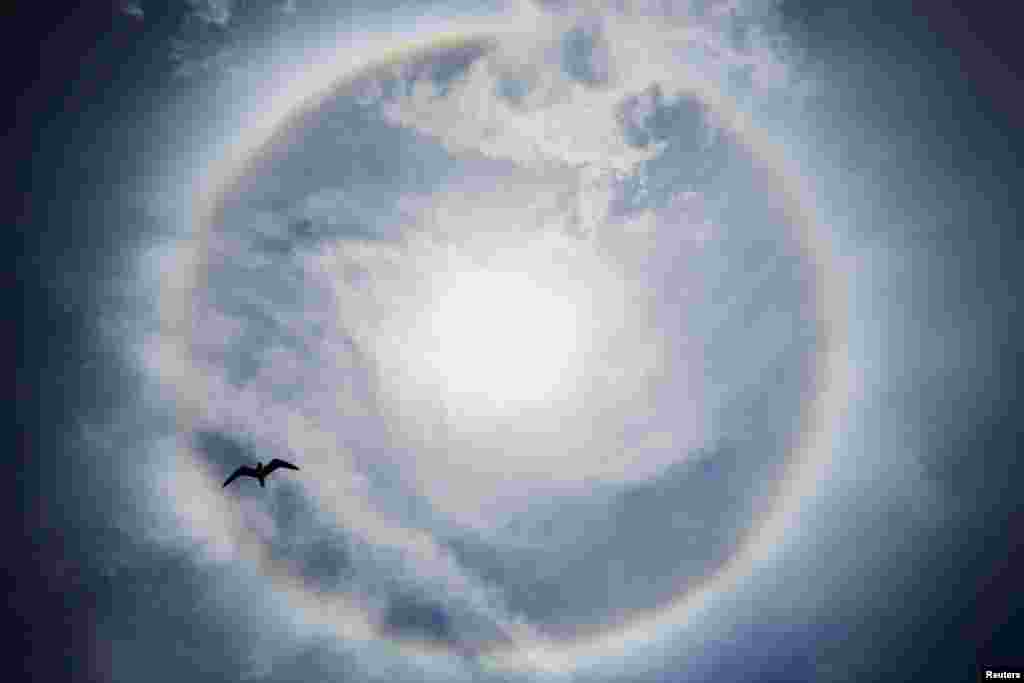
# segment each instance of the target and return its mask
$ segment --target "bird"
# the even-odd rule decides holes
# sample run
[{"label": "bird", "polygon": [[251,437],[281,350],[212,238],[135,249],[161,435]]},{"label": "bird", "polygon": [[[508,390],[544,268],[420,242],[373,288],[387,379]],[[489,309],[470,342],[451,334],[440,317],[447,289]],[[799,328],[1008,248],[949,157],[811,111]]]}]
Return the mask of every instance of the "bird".
[{"label": "bird", "polygon": [[261,487],[265,487],[265,479],[269,474],[278,469],[283,468],[291,469],[297,471],[301,469],[298,466],[280,459],[273,458],[265,467],[262,462],[258,462],[255,468],[247,466],[241,466],[223,483],[222,489],[240,476],[250,476],[258,479]]}]

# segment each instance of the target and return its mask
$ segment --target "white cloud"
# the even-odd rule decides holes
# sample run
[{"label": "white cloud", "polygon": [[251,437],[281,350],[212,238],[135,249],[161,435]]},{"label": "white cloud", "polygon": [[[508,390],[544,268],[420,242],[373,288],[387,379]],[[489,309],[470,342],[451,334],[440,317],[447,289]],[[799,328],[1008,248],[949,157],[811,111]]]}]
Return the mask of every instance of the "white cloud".
[{"label": "white cloud", "polygon": [[[410,94],[386,103],[385,113],[393,122],[431,134],[458,153],[470,151],[535,167],[553,164],[594,168],[598,174],[606,172],[631,173],[639,163],[660,153],[658,145],[640,150],[627,144],[617,119],[617,109],[626,96],[642,93],[653,83],[660,83],[670,98],[678,89],[687,89],[694,77],[707,78],[726,86],[730,74],[749,71],[756,87],[780,90],[792,87],[797,77],[779,56],[779,43],[759,30],[758,25],[747,21],[747,43],[738,47],[732,35],[739,21],[755,11],[752,5],[735,2],[712,3],[704,15],[695,15],[689,3],[616,2],[599,11],[589,3],[566,3],[566,13],[538,13],[533,6],[520,6],[520,30],[474,64],[455,83],[447,96],[441,97],[429,77],[418,81]],[[561,71],[559,41],[564,31],[584,24],[600,32],[602,39],[593,47],[608,72],[607,82],[597,86],[576,82]],[[517,103],[495,95],[507,78],[519,79],[529,86],[526,95]]]},{"label": "white cloud", "polygon": [[[472,65],[463,78],[459,79],[447,96],[439,98],[435,85],[429,80],[419,80],[409,95],[385,104],[385,114],[391,121],[435,136],[458,153],[476,152],[495,159],[508,159],[529,167],[540,168],[554,164],[573,167],[594,166],[603,171],[632,172],[640,161],[654,158],[658,149],[639,149],[629,146],[623,136],[616,118],[616,108],[625,93],[617,89],[592,89],[563,77],[548,64],[509,65],[507,55],[487,55]],[[536,76],[532,89],[523,102],[516,104],[497,96],[501,77],[513,68],[530,71]],[[536,51],[542,55],[550,51],[550,46],[540,45]]]},{"label": "white cloud", "polygon": [[[654,385],[685,387],[676,401],[673,429],[678,448],[701,443],[698,414],[699,388],[690,382],[693,346],[660,330],[655,292],[649,282],[651,258],[659,237],[679,240],[678,223],[662,223],[651,212],[609,223],[606,207],[613,193],[614,175],[576,172],[563,166],[506,170],[496,176],[475,172],[471,162],[465,174],[428,197],[404,197],[401,210],[405,218],[402,243],[343,241],[311,258],[312,277],[334,291],[339,315],[332,335],[353,337],[372,364],[379,383],[374,403],[391,425],[392,453],[414,482],[440,509],[471,525],[488,526],[523,505],[540,491],[587,486],[593,478],[631,479],[647,476],[674,457],[669,449],[633,450],[622,432],[626,424],[651,419]],[[444,377],[436,376],[423,358],[430,341],[419,336],[431,330],[424,319],[462,272],[521,273],[571,301],[578,315],[577,346],[565,375],[540,404],[518,403],[515,412],[506,414],[446,392]],[[515,358],[494,358],[493,363],[515,363]],[[588,216],[581,206],[596,206]],[[686,275],[676,264],[677,278]],[[354,280],[348,273],[364,273]]]}]

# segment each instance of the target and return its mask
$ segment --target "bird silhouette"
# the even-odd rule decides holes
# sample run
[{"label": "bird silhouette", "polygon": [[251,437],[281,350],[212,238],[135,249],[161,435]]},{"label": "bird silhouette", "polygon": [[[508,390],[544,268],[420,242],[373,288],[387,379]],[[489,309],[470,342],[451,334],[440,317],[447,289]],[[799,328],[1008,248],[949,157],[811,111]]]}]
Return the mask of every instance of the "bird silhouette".
[{"label": "bird silhouette", "polygon": [[255,468],[247,466],[240,466],[224,483],[222,487],[225,487],[237,478],[241,476],[250,476],[258,479],[261,487],[265,487],[265,478],[274,471],[281,468],[285,468],[298,471],[300,468],[295,465],[280,459],[274,458],[265,466],[259,461]]}]

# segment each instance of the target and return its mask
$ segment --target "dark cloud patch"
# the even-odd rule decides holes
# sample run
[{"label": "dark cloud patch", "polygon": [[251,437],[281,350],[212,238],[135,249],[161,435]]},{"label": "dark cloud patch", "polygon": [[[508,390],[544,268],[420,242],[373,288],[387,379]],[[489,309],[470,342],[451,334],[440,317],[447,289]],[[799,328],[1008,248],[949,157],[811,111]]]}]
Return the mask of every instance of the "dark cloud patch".
[{"label": "dark cloud patch", "polygon": [[312,219],[305,217],[301,217],[290,220],[288,224],[289,234],[297,241],[305,243],[312,243],[318,235],[318,230]]},{"label": "dark cloud patch", "polygon": [[[257,462],[269,462],[275,455],[266,451],[246,437],[218,430],[207,429],[196,431],[193,436],[194,444],[207,461],[216,465],[226,477],[241,465],[252,465]],[[294,491],[282,485],[287,481],[286,477],[280,476],[280,471],[272,476],[281,483],[273,495],[278,514],[282,521],[289,524],[306,523],[301,517],[309,512],[308,503]]]},{"label": "dark cloud patch", "polygon": [[383,626],[386,632],[396,637],[411,639],[423,639],[434,642],[451,643],[456,637],[453,619],[444,605],[438,602],[407,596],[395,596],[391,600],[383,616]]},{"label": "dark cloud patch", "polygon": [[243,464],[251,464],[258,459],[251,445],[247,444],[239,438],[220,431],[202,430],[196,432],[194,436],[196,446],[208,461],[216,464],[223,469],[226,477],[237,467]]},{"label": "dark cloud patch", "polygon": [[261,253],[282,259],[292,256],[295,249],[295,245],[294,241],[278,236],[258,236],[255,241],[254,247]]},{"label": "dark cloud patch", "polygon": [[305,546],[300,552],[299,571],[302,576],[321,590],[337,590],[353,577],[354,573],[348,547],[342,538],[324,536],[317,539]]},{"label": "dark cloud patch", "polygon": [[[289,536],[307,531],[312,527],[318,526],[316,516],[316,508],[312,500],[297,487],[283,485],[288,480],[287,476],[280,479],[282,485],[276,487],[272,496],[270,508],[279,529],[282,533]],[[315,477],[315,473],[290,471],[286,473],[300,479],[304,475]],[[281,470],[273,476],[286,472]]]},{"label": "dark cloud patch", "polygon": [[[348,567],[350,562],[346,540],[340,532],[323,518],[314,500],[308,496],[298,484],[302,477],[316,476],[315,472],[306,470],[298,472],[289,472],[277,481],[271,494],[263,497],[268,501],[268,511],[274,519],[278,532],[278,537],[272,545],[272,551],[295,560],[297,557],[303,565],[309,564],[312,569],[321,565],[325,570]],[[338,575],[336,571],[322,578],[329,579]],[[301,458],[293,458],[301,468]],[[309,578],[318,578],[311,574]]]}]

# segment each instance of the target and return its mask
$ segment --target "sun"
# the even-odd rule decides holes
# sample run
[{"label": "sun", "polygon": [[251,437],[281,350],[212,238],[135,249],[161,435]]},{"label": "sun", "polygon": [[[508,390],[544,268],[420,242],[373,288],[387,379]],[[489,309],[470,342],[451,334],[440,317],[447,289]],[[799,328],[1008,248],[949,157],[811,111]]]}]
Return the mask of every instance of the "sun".
[{"label": "sun", "polygon": [[571,297],[540,284],[527,273],[479,270],[458,273],[452,278],[450,286],[438,296],[429,317],[429,339],[428,363],[450,394],[499,407],[548,400],[563,380],[574,359],[579,341],[578,310]]}]

